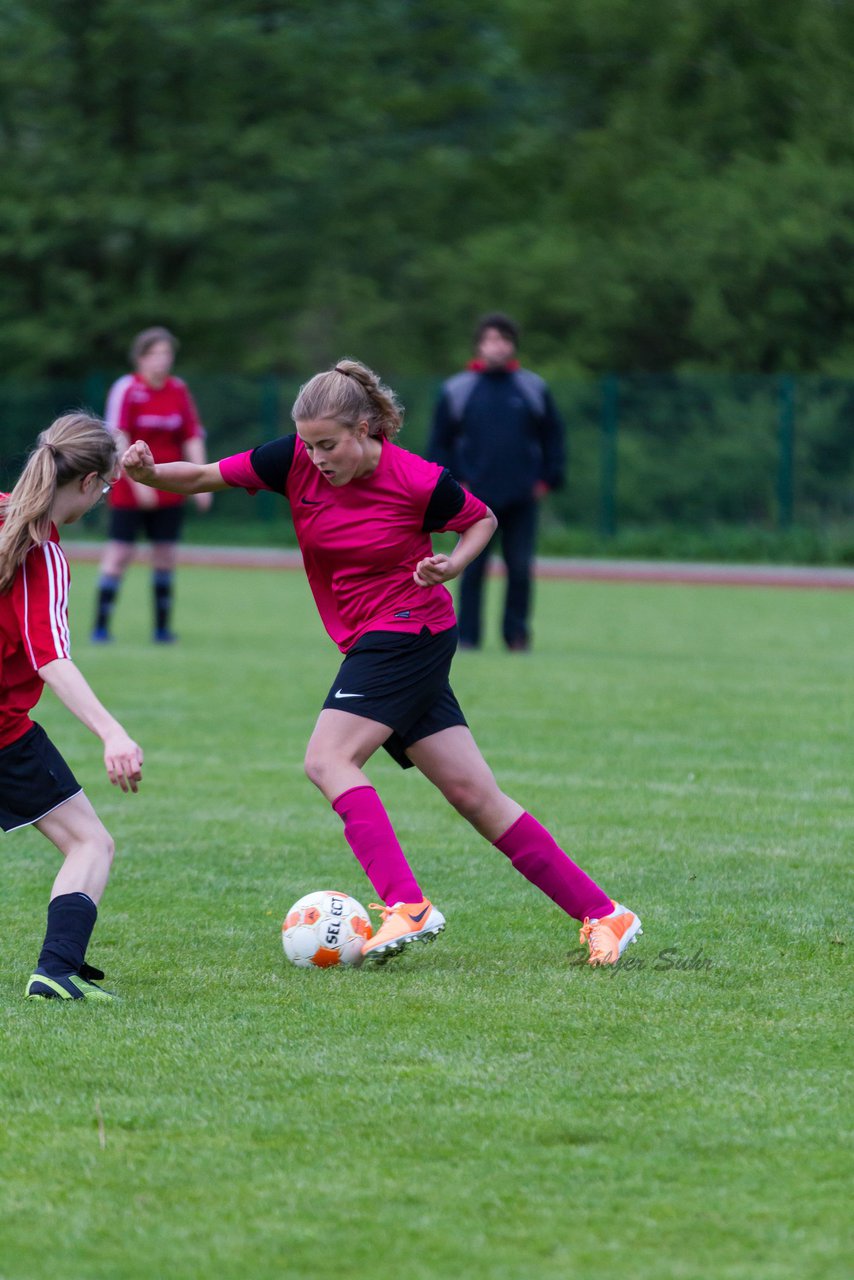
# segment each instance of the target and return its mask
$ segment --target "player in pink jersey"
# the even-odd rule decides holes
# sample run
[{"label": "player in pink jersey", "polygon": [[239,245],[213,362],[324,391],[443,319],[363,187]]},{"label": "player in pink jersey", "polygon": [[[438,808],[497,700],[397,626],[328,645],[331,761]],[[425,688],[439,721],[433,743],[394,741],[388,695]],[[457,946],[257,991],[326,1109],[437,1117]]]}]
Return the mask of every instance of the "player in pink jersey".
[{"label": "player in pink jersey", "polygon": [[[120,378],[110,390],[107,405],[107,426],[117,434],[119,451],[124,451],[132,439],[145,439],[157,461],[188,460],[199,463],[205,462],[204,432],[193,399],[184,381],[171,375],[178,341],[168,329],[155,326],[136,335],[129,354],[136,373]],[[124,573],[135,555],[135,541],[142,531],[152,543],[152,588],[154,611],[153,639],[159,643],[172,643],[175,637],[171,629],[174,575],[177,559],[177,546],[182,525],[184,497],[170,493],[156,493],[121,476],[110,496],[109,539],[102,558],[92,639],[96,643],[110,642],[110,620]],[[205,494],[196,496],[195,503],[202,512],[210,509],[211,497]]]},{"label": "player in pink jersey", "polygon": [[57,847],[65,860],[53,884],[43,947],[25,993],[30,997],[111,1000],[115,997],[91,980],[105,976],[84,960],[113,857],[114,843],[61,754],[30,716],[46,683],[67,707],[103,742],[105,767],[112,783],[136,792],[141,776],[143,752],[101,703],[70,658],[68,607],[69,570],[55,526],[78,521],[108,492],[118,476],[116,441],[100,419],[81,413],[60,417],[40,437],[12,493],[0,498],[0,824],[5,832],[33,824]]},{"label": "player in pink jersey", "polygon": [[[326,629],[345,655],[309,741],[305,771],[342,819],[346,838],[381,900],[383,924],[363,949],[365,957],[381,963],[416,940],[430,940],[445,928],[444,916],[424,894],[400,846],[380,798],[363,770],[370,757],[382,746],[404,767],[416,766],[476,830],[506,855],[518,871],[582,924],[581,940],[589,944],[591,965],[612,964],[641,930],[639,917],[607,896],[559,847],[549,832],[498,786],[467,725],[447,678],[458,639],[451,598],[446,586],[486,547],[497,525],[491,510],[457,483],[447,470],[400,449],[394,442],[403,413],[393,393],[363,364],[345,359],[303,385],[292,411],[297,433],[202,467],[186,463],[156,464],[144,443],[135,443],[122,459],[127,472],[138,482],[185,494],[216,491],[229,486],[277,491],[289,500],[310,586]],[[430,533],[450,529],[461,535],[451,554],[433,554]]]}]

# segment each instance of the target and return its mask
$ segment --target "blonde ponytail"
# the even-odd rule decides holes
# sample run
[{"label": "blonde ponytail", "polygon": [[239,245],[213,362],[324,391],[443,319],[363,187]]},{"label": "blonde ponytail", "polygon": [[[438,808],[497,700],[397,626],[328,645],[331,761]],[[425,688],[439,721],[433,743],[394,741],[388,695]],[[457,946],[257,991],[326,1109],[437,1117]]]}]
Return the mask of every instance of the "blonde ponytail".
[{"label": "blonde ponytail", "polygon": [[91,473],[108,475],[114,467],[117,449],[115,439],[101,419],[87,413],[80,412],[59,417],[40,435],[12,492],[0,502],[0,594],[9,591],[30,547],[48,540],[52,521],[52,511],[58,487]]},{"label": "blonde ponytail", "polygon": [[359,421],[367,420],[371,436],[393,439],[402,428],[404,410],[393,391],[382,383],[377,375],[361,362],[345,358],[338,361],[333,368],[318,374],[302,386],[290,414],[295,422],[333,420],[354,429]]}]

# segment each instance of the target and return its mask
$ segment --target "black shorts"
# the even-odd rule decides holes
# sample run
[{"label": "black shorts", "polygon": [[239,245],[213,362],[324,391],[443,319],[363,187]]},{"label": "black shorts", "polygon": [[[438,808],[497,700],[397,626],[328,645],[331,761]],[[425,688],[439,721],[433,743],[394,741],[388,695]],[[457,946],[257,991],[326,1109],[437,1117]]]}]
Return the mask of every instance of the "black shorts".
[{"label": "black shorts", "polygon": [[173,543],[178,541],[183,523],[184,507],[180,505],[153,509],[125,508],[111,508],[110,513],[108,535],[112,541],[134,544],[141,529],[151,543]]},{"label": "black shorts", "polygon": [[324,708],[343,710],[389,726],[394,731],[382,746],[405,769],[413,766],[405,753],[408,746],[447,728],[467,723],[449,683],[449,673],[458,638],[456,627],[432,635],[425,626],[419,634],[384,631],[371,632],[361,637],[346,655],[324,703]]},{"label": "black shorts", "polygon": [[34,823],[83,790],[59,752],[40,725],[35,724],[21,738],[0,750],[0,827],[7,832]]}]

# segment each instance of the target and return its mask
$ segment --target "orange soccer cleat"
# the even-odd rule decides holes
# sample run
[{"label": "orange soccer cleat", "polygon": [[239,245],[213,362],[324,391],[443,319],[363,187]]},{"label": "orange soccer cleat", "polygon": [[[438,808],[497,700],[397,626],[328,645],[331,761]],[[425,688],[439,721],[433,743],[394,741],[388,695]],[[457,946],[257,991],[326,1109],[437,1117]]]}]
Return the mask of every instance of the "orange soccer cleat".
[{"label": "orange soccer cleat", "polygon": [[381,964],[392,956],[398,954],[411,943],[417,941],[425,942],[432,941],[445,927],[445,917],[426,898],[418,903],[407,903],[399,902],[388,908],[376,903],[370,904],[371,909],[381,910],[383,922],[375,935],[363,944],[362,953],[364,958]]},{"label": "orange soccer cleat", "polygon": [[642,931],[640,918],[627,908],[612,900],[614,909],[611,914],[600,919],[585,918],[579,934],[580,944],[589,944],[590,952],[588,963],[592,966],[612,965],[616,964],[628,944],[636,940]]}]

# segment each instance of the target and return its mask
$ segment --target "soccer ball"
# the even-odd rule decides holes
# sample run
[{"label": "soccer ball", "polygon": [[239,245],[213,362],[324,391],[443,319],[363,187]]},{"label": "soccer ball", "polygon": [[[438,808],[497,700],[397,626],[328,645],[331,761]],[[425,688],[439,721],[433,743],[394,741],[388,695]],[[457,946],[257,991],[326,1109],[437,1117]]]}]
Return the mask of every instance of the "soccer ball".
[{"label": "soccer ball", "polygon": [[358,901],[344,893],[328,890],[312,892],[299,899],[288,912],[282,926],[282,938],[285,955],[295,966],[324,968],[339,965],[358,967],[362,962],[362,946],[373,934],[368,914]]}]

